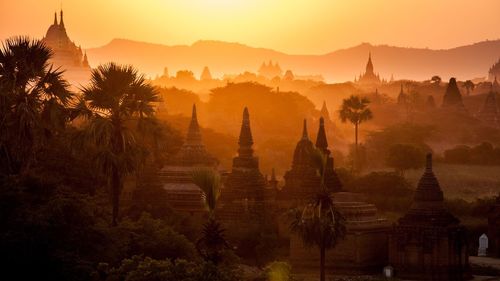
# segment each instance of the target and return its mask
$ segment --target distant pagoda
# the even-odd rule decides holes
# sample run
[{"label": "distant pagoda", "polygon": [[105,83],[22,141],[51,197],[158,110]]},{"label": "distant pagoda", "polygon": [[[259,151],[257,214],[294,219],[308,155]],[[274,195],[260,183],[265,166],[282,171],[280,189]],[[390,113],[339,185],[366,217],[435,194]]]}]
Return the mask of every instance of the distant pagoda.
[{"label": "distant pagoda", "polygon": [[269,79],[272,79],[276,77],[281,77],[283,72],[280,66],[277,61],[274,65],[272,61],[270,61],[267,65],[264,61],[258,70],[258,74]]},{"label": "distant pagoda", "polygon": [[[270,183],[267,180],[261,173],[259,169],[259,160],[254,154],[253,147],[253,139],[250,124],[249,110],[245,107],[243,113],[243,117],[238,144],[239,144],[238,155],[233,158],[233,162],[232,169],[225,180],[220,199],[221,205],[218,215],[223,221],[237,221],[243,218],[254,217],[258,217],[263,210],[266,201],[273,200],[272,195],[276,186],[276,182]],[[274,177],[273,181],[277,181]]]},{"label": "distant pagoda", "polygon": [[497,98],[497,93],[493,90],[493,86],[490,91],[486,97],[483,107],[479,113],[477,114],[477,118],[484,122],[486,124],[492,127],[498,127],[500,124],[500,115],[498,107]]},{"label": "distant pagoda", "polygon": [[57,17],[57,13],[54,14],[54,21],[47,31],[45,36],[42,40],[43,43],[53,51],[53,56],[50,61],[56,66],[65,70],[64,77],[72,83],[77,83],[82,84],[88,82],[90,75],[90,68],[87,56],[87,54],[82,51],[81,47],[77,46],[68,36],[64,22],[63,12],[61,9],[59,23]]},{"label": "distant pagoda", "polygon": [[401,87],[400,92],[398,96],[397,101],[398,105],[402,106],[406,106],[408,103],[408,95],[404,92],[403,88],[403,84],[401,84]]},{"label": "distant pagoda", "polygon": [[191,120],[188,129],[186,140],[179,151],[159,172],[159,179],[168,196],[167,202],[174,210],[187,213],[193,215],[201,215],[205,210],[202,199],[202,193],[199,187],[194,184],[192,180],[192,174],[194,169],[205,168],[216,169],[218,165],[217,159],[212,156],[207,152],[203,143],[200,130],[197,119],[196,105],[193,105]]},{"label": "distant pagoda", "polygon": [[318,192],[320,187],[320,178],[312,159],[312,154],[315,148],[321,150],[327,157],[327,165],[325,177],[326,186],[330,191],[335,192],[342,190],[342,185],[333,167],[334,161],[330,154],[324,126],[324,120],[321,116],[320,124],[317,136],[316,145],[309,139],[306,120],[304,119],[302,136],[297,144],[294,152],[291,170],[287,171],[284,176],[285,184],[278,197],[284,200],[303,201],[310,199],[310,197]]},{"label": "distant pagoda", "polygon": [[497,62],[490,67],[488,74],[488,80],[492,82],[497,79],[496,78],[496,77],[500,77],[500,57]]},{"label": "distant pagoda", "polygon": [[329,111],[326,104],[326,101],[323,101],[323,104],[320,113],[320,117],[323,117],[327,123],[330,123],[331,121],[331,119]]},{"label": "distant pagoda", "polygon": [[443,98],[442,108],[445,109],[449,109],[454,110],[458,112],[467,112],[463,103],[462,96],[459,89],[455,78],[450,78],[445,94]]},{"label": "distant pagoda", "polygon": [[389,255],[389,264],[394,267],[397,277],[405,279],[444,280],[465,280],[469,275],[466,229],[460,223],[458,219],[448,212],[444,205],[443,193],[432,169],[432,155],[428,153],[425,171],[418,184],[412,205],[408,212],[402,217],[394,227],[390,238]]},{"label": "distant pagoda", "polygon": [[357,80],[357,83],[360,84],[368,85],[373,84],[380,84],[381,80],[378,74],[375,74],[371,56],[371,52],[370,51],[368,61],[366,67],[365,73],[361,75],[360,76]]}]

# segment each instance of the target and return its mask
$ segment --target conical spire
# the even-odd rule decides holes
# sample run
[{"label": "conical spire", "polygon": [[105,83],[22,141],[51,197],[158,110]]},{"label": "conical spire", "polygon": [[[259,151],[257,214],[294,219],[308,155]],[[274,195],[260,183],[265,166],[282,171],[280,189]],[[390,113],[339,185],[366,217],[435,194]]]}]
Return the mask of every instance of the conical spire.
[{"label": "conical spire", "polygon": [[443,202],[443,194],[438,181],[433,172],[432,165],[432,155],[430,152],[426,157],[426,165],[424,173],[419,181],[415,194],[414,202]]},{"label": "conical spire", "polygon": [[330,119],[329,112],[327,108],[326,101],[323,101],[323,103],[320,113],[321,117],[325,118],[328,122]]},{"label": "conical spire", "polygon": [[187,143],[191,145],[196,144],[200,144],[202,143],[200,130],[197,118],[196,104],[193,104],[192,111],[192,116],[188,130],[188,132],[186,142]]},{"label": "conical spire", "polygon": [[324,126],[324,118],[322,117],[321,116],[320,121],[319,128],[316,141],[316,146],[317,148],[322,150],[324,154],[329,154],[328,145],[326,134]]},{"label": "conical spire", "polygon": [[58,25],[57,18],[57,12],[55,12],[54,15],[54,23],[52,24],[57,25]]},{"label": "conical spire", "polygon": [[369,52],[369,57],[366,68],[366,72],[365,75],[368,74],[374,74],[374,69],[371,57],[371,52]]},{"label": "conical spire", "polygon": [[60,15],[60,26],[63,27],[64,27],[63,15],[63,11],[61,8]]},{"label": "conical spire", "polygon": [[303,122],[303,127],[302,140],[309,140],[309,138],[307,128],[307,122],[305,118]]},{"label": "conical spire", "polygon": [[247,107],[245,107],[243,113],[243,117],[240,134],[238,143],[240,147],[238,151],[240,156],[252,156],[253,154],[252,146],[253,144],[253,140],[251,131],[250,124],[249,112]]}]

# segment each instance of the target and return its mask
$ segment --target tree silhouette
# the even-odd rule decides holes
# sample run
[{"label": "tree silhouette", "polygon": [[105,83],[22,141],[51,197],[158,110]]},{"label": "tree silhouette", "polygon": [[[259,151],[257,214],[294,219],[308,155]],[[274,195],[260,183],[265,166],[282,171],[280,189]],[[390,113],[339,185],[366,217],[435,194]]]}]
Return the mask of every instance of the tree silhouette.
[{"label": "tree silhouette", "polygon": [[14,37],[6,40],[0,51],[0,157],[0,166],[4,167],[7,173],[26,173],[37,159],[37,154],[43,147],[46,140],[51,136],[64,128],[69,115],[68,105],[73,96],[68,90],[69,84],[62,78],[62,71],[55,69],[49,64],[49,60],[52,56],[51,50],[38,40],[32,40],[27,37]]},{"label": "tree silhouette", "polygon": [[340,109],[339,114],[340,118],[343,123],[349,122],[353,124],[355,128],[355,162],[354,166],[357,170],[358,160],[358,131],[360,124],[373,118],[373,115],[371,111],[368,107],[370,102],[367,98],[351,95],[348,99],[344,99]]},{"label": "tree silhouette", "polygon": [[431,78],[431,82],[437,86],[439,86],[442,80],[440,76],[436,75]]},{"label": "tree silhouette", "polygon": [[192,178],[194,183],[202,190],[204,202],[209,214],[208,222],[203,227],[202,237],[197,241],[196,246],[200,254],[206,261],[210,261],[215,265],[219,264],[222,260],[224,250],[228,248],[228,244],[224,236],[224,230],[220,224],[215,219],[214,213],[217,205],[217,201],[220,193],[220,177],[213,169],[203,168],[193,170]]},{"label": "tree silhouette", "polygon": [[78,106],[79,112],[88,119],[88,123],[83,132],[83,140],[96,147],[97,153],[94,159],[98,167],[109,180],[112,196],[112,224],[116,227],[119,217],[119,204],[121,191],[123,187],[125,176],[134,172],[137,167],[138,160],[142,159],[143,148],[138,144],[136,133],[132,128],[131,123],[137,122],[146,117],[152,118],[154,113],[152,102],[159,100],[153,87],[145,82],[145,78],[139,74],[132,66],[125,66],[109,63],[98,67],[92,71],[90,84],[82,89],[83,97]]},{"label": "tree silhouette", "polygon": [[317,246],[320,250],[320,280],[325,281],[325,262],[326,250],[334,248],[340,240],[344,238],[346,232],[345,225],[345,219],[335,206],[333,199],[326,187],[325,182],[325,174],[327,158],[321,151],[317,149],[313,151],[311,158],[320,176],[320,190],[311,200],[306,206],[301,209],[294,209],[291,211],[292,219],[290,226],[291,231],[299,235],[306,246]]},{"label": "tree silhouette", "polygon": [[473,91],[475,87],[475,84],[470,80],[466,80],[463,85],[463,86],[466,90],[467,92],[467,96],[471,95],[470,94],[470,91]]}]

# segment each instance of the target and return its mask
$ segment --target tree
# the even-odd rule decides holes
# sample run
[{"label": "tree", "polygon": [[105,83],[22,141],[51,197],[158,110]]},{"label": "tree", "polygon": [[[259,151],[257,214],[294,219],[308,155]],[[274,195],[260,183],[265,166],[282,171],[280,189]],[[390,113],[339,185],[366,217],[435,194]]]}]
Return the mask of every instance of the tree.
[{"label": "tree", "polygon": [[442,80],[440,76],[436,75],[435,75],[431,78],[431,82],[437,86],[439,86]]},{"label": "tree", "polygon": [[108,179],[110,184],[113,209],[112,214],[112,224],[116,227],[119,217],[119,204],[121,191],[123,187],[125,176],[132,173],[136,170],[138,162],[141,158],[143,149],[136,140],[136,133],[132,128],[132,123],[136,123],[144,118],[152,118],[154,114],[152,102],[158,100],[156,90],[150,85],[145,82],[145,78],[141,75],[131,66],[125,66],[109,63],[98,67],[92,71],[90,84],[82,89],[83,97],[77,108],[82,115],[89,120],[83,132],[83,140],[94,146],[97,151],[94,160],[101,171]]},{"label": "tree", "polygon": [[475,84],[470,80],[466,80],[463,85],[463,86],[466,90],[467,96],[471,95],[470,94],[470,91],[473,91],[475,87]]},{"label": "tree", "polygon": [[314,150],[312,154],[312,161],[315,165],[320,177],[320,190],[311,200],[306,206],[301,209],[294,209],[291,211],[292,219],[290,226],[291,231],[299,235],[306,246],[317,246],[320,250],[320,280],[325,281],[325,260],[326,250],[334,248],[340,240],[344,238],[346,230],[345,227],[345,219],[334,204],[332,196],[328,191],[325,184],[325,174],[327,158],[320,150]]},{"label": "tree", "polygon": [[0,51],[0,157],[0,167],[7,173],[26,173],[37,159],[37,155],[43,148],[45,141],[64,128],[68,119],[68,105],[73,95],[68,91],[69,84],[62,78],[62,71],[55,69],[49,64],[49,60],[52,56],[51,50],[38,40],[32,40],[27,37],[14,37],[6,40]]},{"label": "tree", "polygon": [[425,163],[421,160],[424,159],[424,152],[419,147],[409,144],[396,144],[391,146],[386,157],[386,164],[390,167],[394,168],[396,173],[403,176],[406,170],[411,169],[417,169],[423,167]]},{"label": "tree", "polygon": [[360,124],[373,118],[372,111],[367,107],[370,102],[367,98],[362,98],[358,96],[351,95],[348,99],[344,99],[339,112],[340,118],[343,123],[345,123],[348,121],[354,125],[355,129],[355,160],[354,166],[357,170],[358,160],[358,131]]},{"label": "tree", "polygon": [[219,223],[215,220],[214,215],[220,191],[220,176],[212,169],[202,168],[193,171],[192,180],[202,190],[204,202],[209,213],[209,217],[208,221],[204,226],[202,236],[196,243],[197,248],[200,254],[206,261],[210,261],[215,265],[219,264],[222,260],[224,250],[228,248],[228,244],[224,236],[224,230]]}]

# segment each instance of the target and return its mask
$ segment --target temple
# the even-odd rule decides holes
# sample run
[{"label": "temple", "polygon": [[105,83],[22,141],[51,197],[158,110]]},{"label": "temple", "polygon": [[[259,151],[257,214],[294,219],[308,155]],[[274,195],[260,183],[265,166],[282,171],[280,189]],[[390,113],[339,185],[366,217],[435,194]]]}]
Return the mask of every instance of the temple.
[{"label": "temple", "polygon": [[83,52],[81,47],[76,45],[73,41],[71,41],[67,34],[64,22],[63,12],[61,9],[60,14],[59,23],[57,17],[57,12],[54,16],[54,21],[47,31],[45,36],[41,41],[54,52],[51,61],[55,66],[65,70],[64,77],[71,83],[76,85],[88,82],[90,75],[90,68],[87,56],[87,54]]},{"label": "temple", "polygon": [[272,61],[269,61],[269,64],[267,64],[264,62],[263,62],[258,71],[258,74],[269,79],[272,79],[276,77],[281,77],[283,72],[281,68],[277,62],[273,65]]},{"label": "temple", "polygon": [[391,235],[389,249],[389,264],[393,266],[398,278],[425,280],[466,280],[469,276],[469,271],[466,230],[455,217],[446,210],[443,200],[443,193],[432,169],[432,155],[428,153],[425,171],[418,184],[412,205],[408,212],[402,217],[394,227]]},{"label": "temple", "polygon": [[291,170],[287,171],[284,176],[285,184],[278,196],[282,200],[288,200],[292,202],[302,202],[308,199],[319,191],[320,182],[320,178],[312,161],[312,154],[314,149],[320,149],[327,157],[327,167],[325,177],[325,182],[326,186],[330,191],[335,192],[342,190],[342,185],[333,167],[334,163],[333,157],[331,157],[326,136],[323,117],[321,117],[316,141],[316,145],[309,139],[306,120],[304,119],[302,136],[297,144],[294,152]]},{"label": "temple", "polygon": [[397,99],[397,104],[402,106],[406,106],[408,102],[408,97],[406,93],[404,93],[403,86],[403,84],[401,84],[401,87],[400,92]]},{"label": "temple", "polygon": [[220,198],[220,210],[218,210],[217,215],[223,222],[230,222],[241,221],[246,218],[256,220],[262,217],[262,212],[265,211],[264,205],[268,202],[273,200],[272,196],[275,192],[274,188],[261,173],[259,169],[259,159],[254,155],[253,146],[253,139],[250,124],[249,110],[245,107],[243,114],[243,118],[239,138],[239,143],[238,155],[233,158],[233,162],[232,169],[225,179]]},{"label": "temple", "polygon": [[449,83],[444,96],[443,99],[442,108],[445,109],[449,109],[454,110],[460,112],[467,112],[463,103],[462,96],[456,82],[456,78],[450,78]]},{"label": "temple", "polygon": [[323,104],[320,112],[320,116],[324,118],[327,123],[330,123],[331,121],[330,114],[327,107],[326,102],[327,101],[323,101]]},{"label": "temple", "polygon": [[482,109],[481,110],[477,115],[477,118],[484,122],[487,125],[493,127],[499,127],[500,125],[500,116],[497,101],[497,97],[496,99],[497,94],[494,90],[493,92],[493,86],[487,96]]},{"label": "temple", "polygon": [[356,81],[358,84],[367,85],[373,84],[377,84],[381,83],[381,80],[378,74],[375,74],[374,69],[374,68],[371,57],[371,53],[369,53],[369,56],[368,61],[366,67],[365,73],[361,75],[360,76]]},{"label": "temple", "polygon": [[198,186],[194,184],[191,177],[194,169],[205,168],[209,168],[216,169],[218,165],[218,161],[207,152],[203,143],[197,117],[196,106],[193,105],[191,120],[188,129],[186,140],[179,151],[168,163],[168,164],[159,171],[159,179],[163,187],[167,192],[168,197],[167,202],[173,210],[179,211],[193,215],[199,215],[205,211],[202,199],[202,193]]},{"label": "temple", "polygon": [[488,73],[488,80],[492,82],[497,79],[496,78],[496,77],[500,77],[500,58],[496,63],[491,66]]},{"label": "temple", "polygon": [[488,255],[495,257],[500,258],[500,193],[494,204],[489,211],[488,222],[488,236],[489,240]]},{"label": "temple", "polygon": [[[319,149],[328,157],[325,178],[326,186],[332,193],[336,205],[346,219],[347,234],[345,239],[339,243],[335,249],[327,252],[327,270],[338,273],[360,273],[377,272],[387,261],[387,234],[390,227],[387,220],[379,217],[376,207],[372,204],[367,204],[361,195],[342,191],[342,185],[334,169],[334,162],[330,154],[326,137],[323,118],[321,118],[315,145],[309,140],[306,121],[304,120],[303,132],[295,150],[291,169],[285,175],[285,185],[280,191],[277,199],[281,209],[287,209],[293,206],[301,206],[309,201],[311,197],[319,191],[320,185],[320,179],[310,153],[315,149]],[[316,270],[319,262],[319,249],[305,247],[302,241],[295,235],[290,234],[290,261],[294,270],[298,272]]]}]

